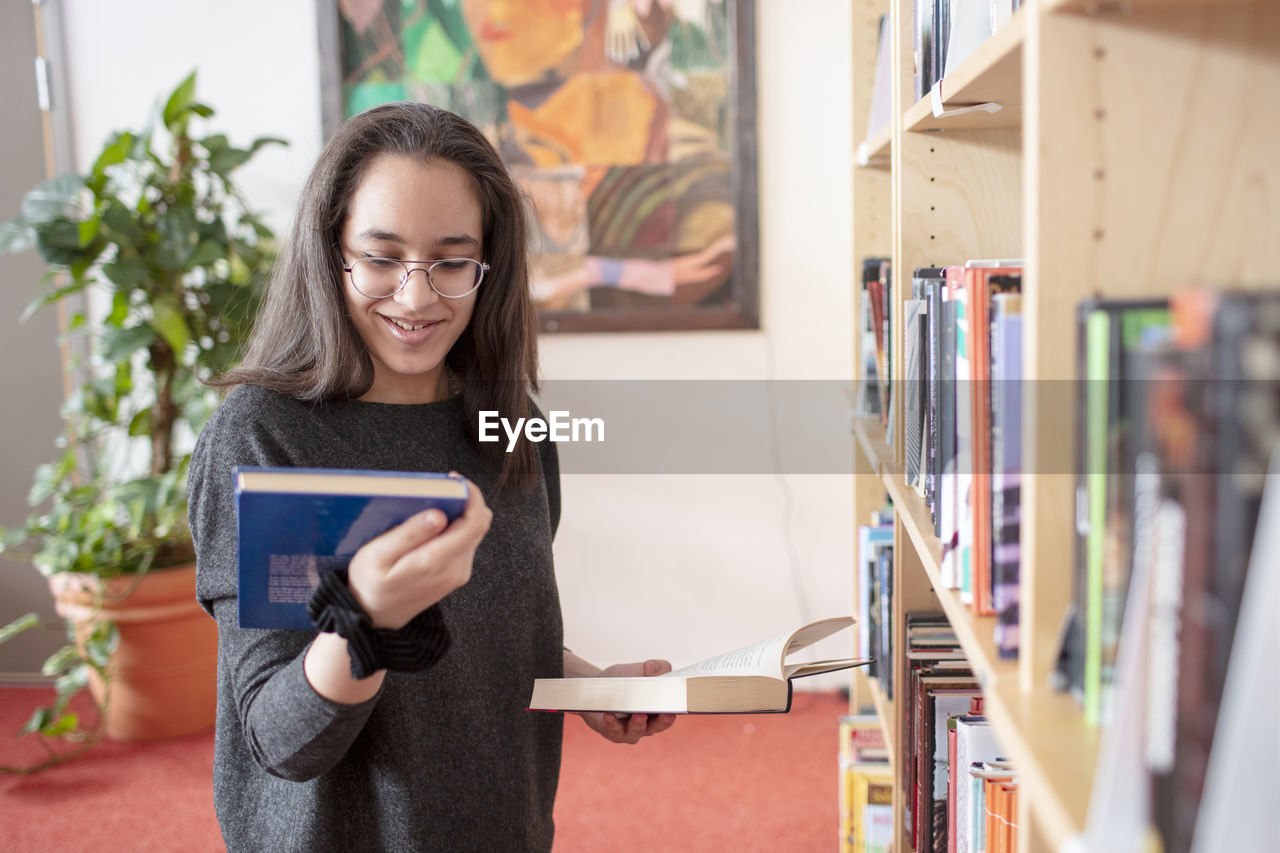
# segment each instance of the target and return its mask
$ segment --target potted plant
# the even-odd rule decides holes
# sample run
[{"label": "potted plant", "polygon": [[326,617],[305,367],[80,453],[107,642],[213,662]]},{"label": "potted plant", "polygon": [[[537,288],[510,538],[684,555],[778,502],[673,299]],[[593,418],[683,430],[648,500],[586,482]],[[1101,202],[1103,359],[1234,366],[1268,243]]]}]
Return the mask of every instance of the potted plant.
[{"label": "potted plant", "polygon": [[[24,730],[50,736],[93,737],[68,708],[69,697],[87,684],[105,710],[106,734],[127,737],[165,736],[212,724],[214,679],[209,675],[207,705],[190,724],[172,719],[172,709],[155,709],[141,725],[118,719],[142,699],[125,693],[124,670],[136,666],[126,646],[134,633],[145,647],[174,649],[185,658],[216,657],[214,624],[195,606],[193,552],[186,517],[186,477],[190,446],[219,399],[201,380],[232,365],[249,326],[271,258],[273,233],[248,206],[231,175],[263,146],[282,140],[261,137],[246,148],[234,147],[224,134],[197,132],[214,111],[196,100],[194,71],[173,90],[144,130],[112,133],[87,174],[63,174],[42,183],[25,195],[19,217],[0,227],[0,252],[37,249],[49,267],[39,295],[23,316],[76,294],[84,294],[66,326],[79,354],[70,361],[75,388],[63,406],[64,427],[56,459],[38,467],[29,500],[34,509],[23,524],[0,534],[0,552],[25,551],[49,581],[73,642],[46,662],[45,673],[58,679],[55,705],[39,710]],[[139,597],[150,600],[145,609],[165,623],[180,621],[177,611],[195,609],[203,647],[195,650],[157,639],[154,629],[119,609]],[[0,630],[0,642],[38,621],[30,614]],[[156,598],[150,586],[173,587]]]}]

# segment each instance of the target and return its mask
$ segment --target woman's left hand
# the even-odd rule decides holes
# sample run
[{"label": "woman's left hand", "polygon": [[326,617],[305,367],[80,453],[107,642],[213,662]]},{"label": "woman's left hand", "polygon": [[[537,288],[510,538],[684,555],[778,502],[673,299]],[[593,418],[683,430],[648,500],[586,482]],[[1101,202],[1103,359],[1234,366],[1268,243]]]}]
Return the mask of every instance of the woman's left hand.
[{"label": "woman's left hand", "polygon": [[[660,733],[670,728],[675,723],[675,714],[623,714],[584,712],[580,714],[589,726],[610,742],[635,744],[645,737]],[[604,677],[658,676],[671,671],[671,664],[664,660],[649,660],[643,662],[619,664],[607,668],[600,674]]]}]

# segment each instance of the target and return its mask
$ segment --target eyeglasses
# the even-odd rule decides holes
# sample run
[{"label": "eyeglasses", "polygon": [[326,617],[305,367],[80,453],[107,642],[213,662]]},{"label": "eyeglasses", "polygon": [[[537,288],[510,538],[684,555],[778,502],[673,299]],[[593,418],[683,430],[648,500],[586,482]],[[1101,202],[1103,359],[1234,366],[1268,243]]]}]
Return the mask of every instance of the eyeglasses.
[{"label": "eyeglasses", "polygon": [[489,267],[487,263],[468,258],[448,258],[435,261],[403,261],[387,258],[363,257],[341,268],[349,274],[356,290],[368,298],[381,299],[393,296],[405,287],[412,272],[419,269],[425,271],[430,286],[440,296],[452,299],[465,297],[477,289]]}]

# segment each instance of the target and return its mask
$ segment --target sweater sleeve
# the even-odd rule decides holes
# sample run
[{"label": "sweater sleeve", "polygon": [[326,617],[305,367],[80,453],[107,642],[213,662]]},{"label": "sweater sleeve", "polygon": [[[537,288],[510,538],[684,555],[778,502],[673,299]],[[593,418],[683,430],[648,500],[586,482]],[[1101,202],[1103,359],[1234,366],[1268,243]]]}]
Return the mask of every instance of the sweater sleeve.
[{"label": "sweater sleeve", "polygon": [[217,619],[219,631],[219,688],[221,713],[232,706],[250,754],[264,770],[288,780],[303,781],[319,776],[339,762],[361,731],[377,703],[378,696],[354,706],[333,702],[317,694],[305,677],[302,661],[317,632],[239,628],[238,623],[237,588],[238,559],[233,474],[236,465],[286,466],[298,464],[291,451],[294,440],[306,441],[288,411],[273,418],[273,400],[258,389],[240,388],[225,401],[200,435],[192,456],[189,478],[189,518],[197,556],[197,595],[202,606]]}]

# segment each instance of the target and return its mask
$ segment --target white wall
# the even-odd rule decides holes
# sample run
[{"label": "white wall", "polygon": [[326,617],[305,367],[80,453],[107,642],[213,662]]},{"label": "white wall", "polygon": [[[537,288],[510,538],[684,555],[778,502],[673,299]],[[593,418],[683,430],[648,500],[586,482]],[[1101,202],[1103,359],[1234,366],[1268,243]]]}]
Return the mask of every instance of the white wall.
[{"label": "white wall", "polygon": [[[787,629],[805,618],[848,613],[852,558],[851,487],[847,477],[568,475],[564,482],[564,515],[555,547],[569,644],[600,664],[656,655],[684,662]],[[757,18],[762,331],[544,336],[541,344],[546,379],[849,379],[851,371],[850,327],[853,279],[849,248],[851,226],[850,14],[845,0],[759,0]],[[275,228],[285,229],[296,193],[321,142],[315,0],[189,0],[180,4],[168,0],[63,0],[78,163],[86,167],[109,130],[139,124],[158,96],[198,66],[200,98],[218,110],[217,125],[240,144],[258,135],[284,136],[293,144],[286,150],[269,149],[243,170],[241,183]],[[848,434],[848,422],[814,426]]]},{"label": "white wall", "polygon": [[321,144],[315,0],[112,0],[59,0],[64,24],[64,46],[71,103],[76,165],[88,169],[110,131],[141,127],[157,104],[193,69],[198,70],[197,97],[218,111],[212,122],[236,144],[243,145],[259,136],[283,137],[291,147],[269,146],[238,174],[255,207],[266,212],[269,224],[281,232],[290,220],[297,193]]}]

